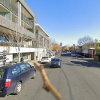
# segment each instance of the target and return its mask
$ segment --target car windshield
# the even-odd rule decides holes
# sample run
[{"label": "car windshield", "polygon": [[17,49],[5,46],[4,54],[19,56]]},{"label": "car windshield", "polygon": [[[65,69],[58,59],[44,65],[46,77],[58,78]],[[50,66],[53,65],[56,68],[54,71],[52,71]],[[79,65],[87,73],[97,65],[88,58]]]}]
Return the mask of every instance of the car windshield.
[{"label": "car windshield", "polygon": [[52,61],[61,61],[58,59],[52,59]]},{"label": "car windshield", "polygon": [[45,59],[49,57],[47,57],[42,57],[42,59]]},{"label": "car windshield", "polygon": [[4,77],[5,69],[1,68],[0,71],[0,79],[2,79]]}]

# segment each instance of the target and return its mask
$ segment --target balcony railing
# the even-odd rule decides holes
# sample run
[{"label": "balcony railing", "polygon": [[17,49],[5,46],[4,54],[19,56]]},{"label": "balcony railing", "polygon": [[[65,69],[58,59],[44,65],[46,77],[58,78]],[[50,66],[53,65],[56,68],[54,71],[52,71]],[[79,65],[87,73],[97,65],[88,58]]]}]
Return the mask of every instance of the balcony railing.
[{"label": "balcony railing", "polygon": [[22,20],[32,27],[33,27],[33,24],[31,20],[29,20],[22,12],[21,16]]},{"label": "balcony railing", "polygon": [[33,48],[35,47],[31,45],[27,45],[19,43],[12,42],[4,41],[0,41],[0,46],[1,46],[14,47],[22,47],[29,48]]},{"label": "balcony railing", "polygon": [[31,38],[34,38],[35,37],[34,33],[22,27],[19,27],[18,25],[11,21],[6,19],[6,18],[0,15],[0,25],[6,27],[8,29],[12,30],[21,34],[25,34],[23,35],[27,36]]},{"label": "balcony railing", "polygon": [[0,3],[6,7],[10,10],[15,14],[18,15],[18,11],[17,7],[16,7],[12,4],[11,4],[10,0],[0,0]]}]

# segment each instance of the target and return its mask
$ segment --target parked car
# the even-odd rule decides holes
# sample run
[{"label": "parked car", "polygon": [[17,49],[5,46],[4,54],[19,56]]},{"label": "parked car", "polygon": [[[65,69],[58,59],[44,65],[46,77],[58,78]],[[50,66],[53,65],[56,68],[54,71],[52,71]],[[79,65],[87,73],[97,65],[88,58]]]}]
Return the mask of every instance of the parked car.
[{"label": "parked car", "polygon": [[76,54],[76,57],[81,58],[82,56],[80,54]]},{"label": "parked car", "polygon": [[41,64],[45,63],[49,63],[51,60],[51,58],[47,56],[46,57],[42,57],[41,62]]},{"label": "parked car", "polygon": [[58,58],[53,58],[52,60],[51,58],[50,68],[54,67],[58,67],[61,68],[61,60]]},{"label": "parked car", "polygon": [[76,53],[71,53],[72,58],[73,57],[76,57]]},{"label": "parked car", "polygon": [[54,55],[50,55],[51,60],[52,58],[56,58],[55,57]]},{"label": "parked car", "polygon": [[5,65],[4,67],[0,67],[0,96],[4,96],[3,97],[12,93],[15,94],[19,94],[21,92],[23,83],[25,83],[28,79],[33,78],[34,78],[35,73],[36,75],[36,71],[35,67],[32,66],[28,63],[16,63],[18,64],[13,64]]}]

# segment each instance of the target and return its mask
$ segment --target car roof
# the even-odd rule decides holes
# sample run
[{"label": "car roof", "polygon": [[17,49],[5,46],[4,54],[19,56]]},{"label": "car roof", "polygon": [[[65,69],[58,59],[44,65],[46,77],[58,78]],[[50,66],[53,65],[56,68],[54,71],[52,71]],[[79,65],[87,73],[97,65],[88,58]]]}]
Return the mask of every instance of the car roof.
[{"label": "car roof", "polygon": [[18,63],[10,63],[5,65],[1,67],[0,68],[1,69],[6,69],[15,65],[24,64],[28,62],[20,62]]},{"label": "car roof", "polygon": [[53,59],[56,60],[61,60],[58,58],[52,58],[53,61]]},{"label": "car roof", "polygon": [[43,57],[41,58],[50,58],[47,56]]}]

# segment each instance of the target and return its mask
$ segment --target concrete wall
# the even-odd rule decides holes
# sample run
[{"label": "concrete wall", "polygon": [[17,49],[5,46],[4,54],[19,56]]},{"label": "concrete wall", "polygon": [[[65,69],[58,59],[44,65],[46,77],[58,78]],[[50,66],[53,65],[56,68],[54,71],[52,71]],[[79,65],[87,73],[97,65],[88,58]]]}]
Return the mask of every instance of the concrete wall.
[{"label": "concrete wall", "polygon": [[[0,15],[0,26],[6,27],[6,28],[15,32],[17,32],[21,34],[25,35],[31,38],[35,38],[33,33],[29,31],[28,30],[23,28],[24,27],[19,26],[11,21],[6,19],[6,18]],[[10,32],[11,32],[11,31],[10,30]]]},{"label": "concrete wall", "polygon": [[[46,49],[40,48],[27,48],[21,47],[20,49],[20,53],[30,53],[28,57],[29,60],[31,60],[31,53],[34,53],[33,57],[34,55],[33,59],[34,57],[34,60],[36,60],[40,61],[43,56],[46,56],[46,52],[47,54]],[[9,60],[12,61],[13,61],[13,55],[14,53],[18,53],[18,47],[12,47],[0,46],[0,52],[6,51],[9,52],[10,55],[7,55],[7,58],[9,58],[8,62]],[[38,56],[38,59],[36,59],[36,56]]]}]

